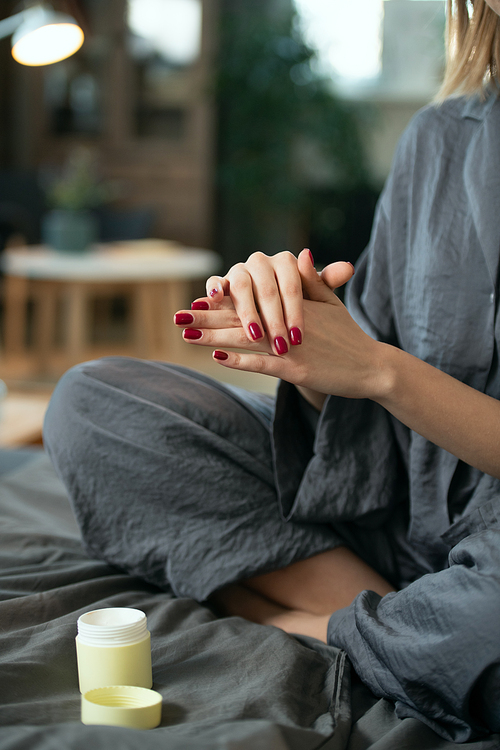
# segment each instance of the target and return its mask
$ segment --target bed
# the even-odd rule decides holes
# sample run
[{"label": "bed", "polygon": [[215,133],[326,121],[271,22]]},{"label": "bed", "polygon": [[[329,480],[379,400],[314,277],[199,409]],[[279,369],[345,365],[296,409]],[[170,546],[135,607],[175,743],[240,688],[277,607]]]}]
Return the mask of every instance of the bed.
[{"label": "bed", "polygon": [[[58,748],[168,750],[445,750],[462,747],[444,740],[417,719],[397,719],[390,702],[378,699],[356,679],[345,653],[312,639],[289,636],[276,628],[259,626],[238,618],[218,618],[214,612],[188,599],[181,599],[85,555],[64,489],[42,449],[0,452],[0,750],[54,750]],[[82,613],[99,607],[137,607],[147,614],[152,643],[154,688],[163,695],[162,723],[157,729],[146,731],[81,724],[75,649],[76,621]],[[469,750],[491,750],[500,748],[499,734],[467,744]]]}]

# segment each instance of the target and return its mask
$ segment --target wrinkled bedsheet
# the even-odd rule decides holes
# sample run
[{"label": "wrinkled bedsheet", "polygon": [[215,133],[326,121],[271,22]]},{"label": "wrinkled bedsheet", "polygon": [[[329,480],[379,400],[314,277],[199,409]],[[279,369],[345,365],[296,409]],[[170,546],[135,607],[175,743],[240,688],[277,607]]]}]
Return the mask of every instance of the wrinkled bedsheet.
[{"label": "wrinkled bedsheet", "polygon": [[[239,618],[217,618],[213,612],[189,599],[178,598],[85,555],[64,489],[44,453],[2,452],[0,462],[0,750],[54,750],[58,748],[168,750],[445,750],[462,747],[443,740],[416,719],[397,720],[390,702],[377,699],[356,679],[345,653],[312,639],[292,637],[275,628],[256,625]],[[162,726],[146,732],[103,726],[81,725],[75,649],[76,621],[84,611],[110,606],[135,606],[147,614],[152,646],[154,688],[163,695]],[[500,749],[500,736],[495,736],[467,744],[471,750]]]}]

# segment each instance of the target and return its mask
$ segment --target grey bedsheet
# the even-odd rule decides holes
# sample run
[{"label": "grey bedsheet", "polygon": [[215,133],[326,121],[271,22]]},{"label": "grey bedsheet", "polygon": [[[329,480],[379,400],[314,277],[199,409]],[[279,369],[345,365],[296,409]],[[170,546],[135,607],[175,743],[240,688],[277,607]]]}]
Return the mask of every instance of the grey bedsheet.
[{"label": "grey bedsheet", "polygon": [[[0,460],[0,681],[0,750],[74,748],[86,749],[195,750],[399,750],[448,750],[461,747],[443,740],[415,719],[397,720],[390,702],[376,699],[354,676],[344,653],[310,639],[295,639],[274,628],[255,625],[238,618],[217,619],[211,611],[188,599],[180,599],[86,556],[64,490],[44,454]],[[148,733],[109,727],[84,727],[79,721],[79,699],[74,641],[77,617],[85,611],[106,606],[135,606],[146,612],[152,636],[154,686],[164,697],[162,725]],[[466,745],[473,750],[492,750],[500,747],[499,736]]]}]

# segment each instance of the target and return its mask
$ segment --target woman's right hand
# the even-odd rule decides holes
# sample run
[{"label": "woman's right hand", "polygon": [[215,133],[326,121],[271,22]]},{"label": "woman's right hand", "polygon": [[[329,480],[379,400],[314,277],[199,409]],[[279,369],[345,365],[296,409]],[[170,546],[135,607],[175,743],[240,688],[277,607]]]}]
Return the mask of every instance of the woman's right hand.
[{"label": "woman's right hand", "polygon": [[[289,252],[282,252],[270,257],[258,252],[251,255],[245,263],[239,263],[232,267],[224,277],[212,276],[207,282],[207,295],[216,305],[222,303],[225,296],[229,296],[247,337],[250,342],[256,342],[267,336],[272,351],[278,355],[285,355],[291,346],[297,346],[302,343],[304,332],[303,300],[304,296],[302,278],[314,263],[311,252],[305,248],[297,258]],[[328,285],[333,289],[345,284],[351,277],[354,271],[352,264],[340,262],[328,267]]]},{"label": "woman's right hand", "polygon": [[[213,358],[225,367],[270,375],[295,385],[310,403],[320,409],[326,395],[331,394],[355,398],[372,398],[385,383],[380,381],[380,346],[357,325],[331,288],[340,277],[352,276],[353,269],[350,264],[341,262],[327,267],[322,276],[317,273],[306,250],[297,258],[297,266],[304,292],[300,299],[301,313],[304,317],[304,337],[301,345],[291,346],[288,351],[279,354],[272,346],[268,335],[252,341],[235,308],[239,300],[237,294],[231,295],[231,272],[223,279],[217,278],[220,287],[206,298],[193,302],[193,312],[180,311],[173,317],[177,326],[188,325],[182,336],[192,344],[213,347]],[[261,314],[263,320],[267,320],[253,295],[255,282],[250,274],[245,271],[246,282],[242,289],[250,299],[255,314]],[[277,296],[280,290],[275,282]],[[325,282],[324,277],[329,279],[329,286]],[[283,309],[282,314],[286,321],[286,313]],[[209,283],[209,290],[216,289]],[[217,295],[221,301],[214,301]],[[277,300],[281,306],[281,296]]]},{"label": "woman's right hand", "polygon": [[[257,253],[245,264],[238,264],[224,277],[212,277],[208,282],[208,297],[194,302],[192,311],[179,311],[173,321],[180,327],[188,326],[183,337],[192,344],[229,349],[231,353],[216,351],[213,356],[225,367],[270,375],[293,383],[303,394],[331,394],[348,398],[366,398],[374,400],[410,429],[482,472],[500,479],[500,401],[469,386],[401,349],[372,339],[353,320],[344,306],[331,290],[346,282],[353,274],[352,265],[341,262],[327,266],[319,276],[312,267],[309,252],[305,249],[296,260],[288,253],[269,258]],[[299,326],[303,319],[307,320],[302,346],[294,346],[284,356],[278,355],[266,336],[254,341],[248,326],[254,321],[262,323],[269,337],[288,336],[290,326]],[[295,268],[303,282],[306,292],[298,297],[296,285],[287,286],[285,280],[297,281]],[[259,286],[259,279],[266,279],[266,287]],[[281,262],[287,256],[282,265],[290,270],[284,275]],[[319,399],[309,401],[320,408]]]}]

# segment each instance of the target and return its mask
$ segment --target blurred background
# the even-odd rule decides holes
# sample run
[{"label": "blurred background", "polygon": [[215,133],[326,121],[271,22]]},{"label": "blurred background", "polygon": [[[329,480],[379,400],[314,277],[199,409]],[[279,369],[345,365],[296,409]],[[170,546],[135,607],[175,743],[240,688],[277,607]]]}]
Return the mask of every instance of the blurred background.
[{"label": "blurred background", "polygon": [[[396,144],[411,116],[434,97],[444,70],[444,0],[54,0],[49,5],[59,13],[69,14],[85,34],[81,49],[60,63],[29,67],[13,60],[9,38],[0,39],[0,374],[11,393],[49,394],[58,377],[73,362],[115,352],[182,362],[213,372],[210,352],[180,342],[180,333],[170,330],[174,306],[203,294],[203,280],[215,270],[222,272],[257,249],[269,253],[311,247],[319,267],[337,259],[355,262],[368,241],[375,205],[389,169]],[[38,3],[3,0],[0,7],[0,20]],[[85,214],[86,228],[74,230],[74,220]],[[74,235],[67,235],[66,220],[71,215]]]}]

